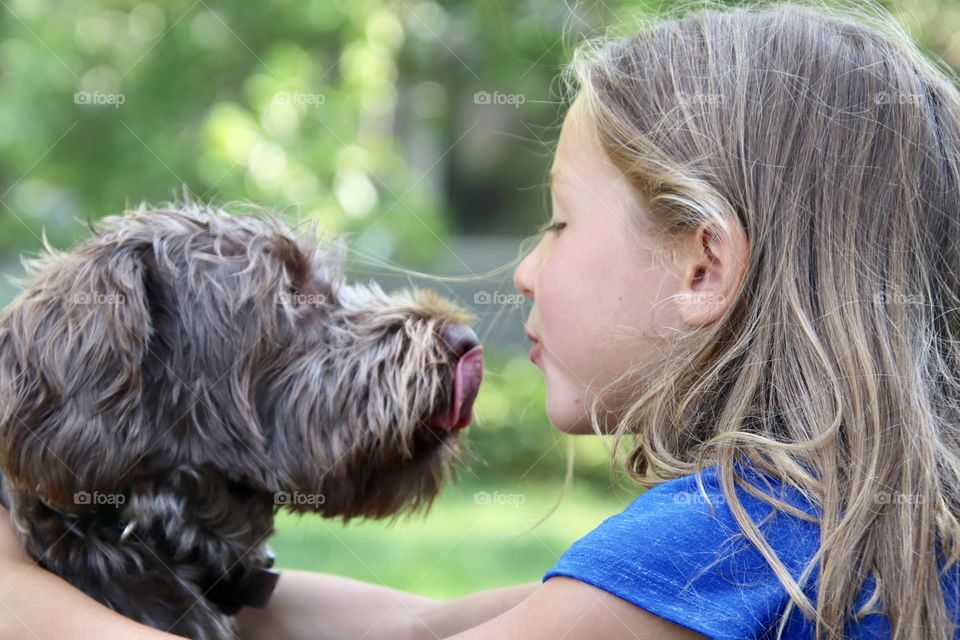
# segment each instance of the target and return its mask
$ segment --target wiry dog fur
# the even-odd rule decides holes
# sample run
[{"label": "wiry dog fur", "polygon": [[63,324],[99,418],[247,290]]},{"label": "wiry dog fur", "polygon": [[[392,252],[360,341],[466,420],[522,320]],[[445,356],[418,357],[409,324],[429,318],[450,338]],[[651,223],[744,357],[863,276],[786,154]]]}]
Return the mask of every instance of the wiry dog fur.
[{"label": "wiry dog fur", "polygon": [[[412,289],[387,296],[376,284],[347,284],[342,273],[343,241],[317,242],[313,233],[295,235],[272,215],[236,216],[194,203],[127,212],[101,220],[93,236],[66,253],[49,248],[27,264],[25,288],[0,317],[0,457],[13,524],[26,549],[45,566],[111,608],[151,626],[195,639],[233,638],[232,619],[205,596],[218,582],[262,566],[278,508],[343,517],[377,517],[429,506],[458,453],[456,434],[426,421],[449,402],[456,356],[439,334],[446,325],[471,321],[467,311],[427,290]],[[125,535],[96,518],[77,517],[77,506],[103,499],[115,502]]]}]

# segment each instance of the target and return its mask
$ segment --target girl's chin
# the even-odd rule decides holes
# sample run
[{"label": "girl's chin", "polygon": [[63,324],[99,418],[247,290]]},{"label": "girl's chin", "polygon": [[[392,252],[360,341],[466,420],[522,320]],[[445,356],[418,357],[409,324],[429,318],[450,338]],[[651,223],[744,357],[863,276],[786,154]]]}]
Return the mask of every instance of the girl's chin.
[{"label": "girl's chin", "polygon": [[547,415],[550,422],[557,430],[573,435],[594,434],[589,417],[583,409],[582,401],[568,403],[564,406],[557,406],[548,399],[547,406]]},{"label": "girl's chin", "polygon": [[[551,397],[548,389],[546,407],[547,417],[552,426],[562,432],[572,435],[596,435],[582,398],[560,402],[559,399]],[[601,434],[611,434],[616,430],[618,423],[617,417],[612,413],[608,413],[599,418],[600,422]]]}]

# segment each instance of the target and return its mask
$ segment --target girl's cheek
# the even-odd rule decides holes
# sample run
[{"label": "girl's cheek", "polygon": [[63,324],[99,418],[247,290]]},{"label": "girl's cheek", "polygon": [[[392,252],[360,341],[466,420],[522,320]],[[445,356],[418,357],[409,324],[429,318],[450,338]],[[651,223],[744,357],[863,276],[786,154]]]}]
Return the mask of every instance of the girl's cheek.
[{"label": "girl's cheek", "polygon": [[542,262],[538,277],[536,303],[544,322],[555,322],[561,319],[569,313],[569,298],[571,290],[575,283],[571,282],[568,264],[564,262],[563,256],[548,250]]},{"label": "girl's cheek", "polygon": [[581,350],[589,350],[592,331],[591,313],[599,311],[591,298],[593,288],[582,280],[583,274],[578,272],[577,264],[574,256],[565,256],[559,251],[550,256],[541,271],[536,300],[541,327],[541,337],[546,347],[558,358],[562,358],[568,367],[580,367],[582,358]]}]

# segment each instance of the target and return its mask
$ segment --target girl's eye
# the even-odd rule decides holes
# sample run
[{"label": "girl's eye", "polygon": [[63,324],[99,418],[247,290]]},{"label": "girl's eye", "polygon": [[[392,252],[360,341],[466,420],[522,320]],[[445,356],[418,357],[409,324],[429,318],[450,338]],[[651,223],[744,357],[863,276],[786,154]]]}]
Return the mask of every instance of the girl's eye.
[{"label": "girl's eye", "polygon": [[542,232],[558,232],[566,227],[567,222],[555,222],[542,228]]}]

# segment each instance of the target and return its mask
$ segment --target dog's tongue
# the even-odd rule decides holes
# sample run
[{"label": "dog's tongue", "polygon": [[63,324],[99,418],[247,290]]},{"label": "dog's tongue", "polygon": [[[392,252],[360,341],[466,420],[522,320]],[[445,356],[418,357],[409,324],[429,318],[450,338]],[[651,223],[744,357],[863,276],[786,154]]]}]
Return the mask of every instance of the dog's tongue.
[{"label": "dog's tongue", "polygon": [[432,421],[434,425],[453,430],[458,430],[467,426],[472,419],[472,408],[482,381],[483,371],[483,351],[482,346],[478,345],[466,352],[458,361],[455,373],[453,402],[448,409],[433,416]]}]

